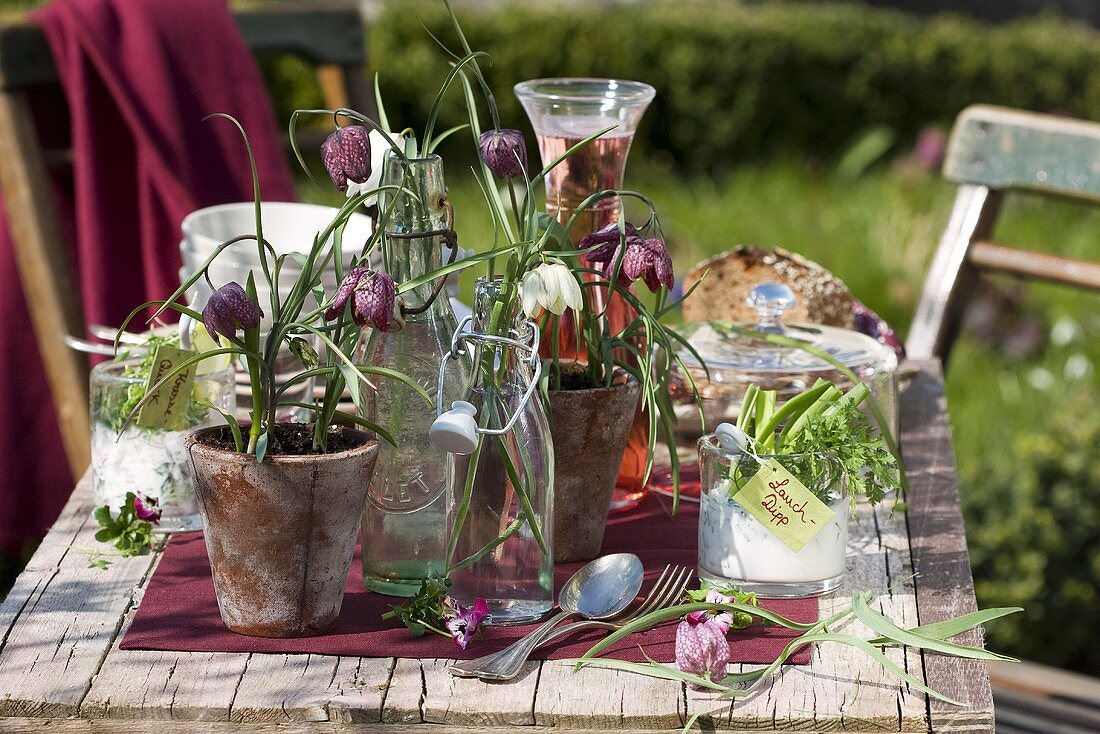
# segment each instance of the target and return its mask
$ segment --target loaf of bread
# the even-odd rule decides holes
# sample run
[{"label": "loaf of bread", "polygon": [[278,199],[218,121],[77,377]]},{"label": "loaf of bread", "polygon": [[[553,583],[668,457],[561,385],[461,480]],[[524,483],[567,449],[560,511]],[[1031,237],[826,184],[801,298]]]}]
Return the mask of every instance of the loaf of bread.
[{"label": "loaf of bread", "polygon": [[700,263],[687,273],[684,284],[685,293],[702,278],[701,283],[683,305],[683,319],[688,322],[715,320],[737,323],[755,323],[758,319],[756,311],[745,303],[751,289],[762,283],[781,283],[791,288],[797,299],[796,305],[783,313],[783,322],[817,323],[853,328],[853,296],[843,282],[817,263],[781,249],[769,250],[754,246],[739,246]]}]

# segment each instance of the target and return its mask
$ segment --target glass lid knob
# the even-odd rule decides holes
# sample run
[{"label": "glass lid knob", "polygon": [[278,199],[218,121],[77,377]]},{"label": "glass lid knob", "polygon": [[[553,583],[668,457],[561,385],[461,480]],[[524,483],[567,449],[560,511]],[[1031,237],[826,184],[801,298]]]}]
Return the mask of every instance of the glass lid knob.
[{"label": "glass lid knob", "polygon": [[786,285],[775,283],[762,283],[753,288],[746,299],[746,304],[758,311],[758,321],[754,329],[766,333],[783,333],[784,329],[781,320],[782,313],[796,304],[796,299],[792,290]]}]

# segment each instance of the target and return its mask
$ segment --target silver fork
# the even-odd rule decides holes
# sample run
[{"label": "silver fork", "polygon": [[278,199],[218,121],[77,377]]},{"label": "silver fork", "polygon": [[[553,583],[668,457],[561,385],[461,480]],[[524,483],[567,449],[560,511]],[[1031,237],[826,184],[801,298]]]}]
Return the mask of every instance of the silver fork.
[{"label": "silver fork", "polygon": [[644,615],[674,604],[685,590],[693,573],[691,569],[667,564],[647,596],[636,608],[611,621],[582,620],[546,632],[540,640],[525,651],[518,649],[525,640],[520,640],[501,651],[468,661],[458,661],[447,669],[454,675],[464,677],[476,677],[488,680],[509,680],[517,675],[533,650],[539,646],[559,637],[581,629],[600,629],[615,630]]}]

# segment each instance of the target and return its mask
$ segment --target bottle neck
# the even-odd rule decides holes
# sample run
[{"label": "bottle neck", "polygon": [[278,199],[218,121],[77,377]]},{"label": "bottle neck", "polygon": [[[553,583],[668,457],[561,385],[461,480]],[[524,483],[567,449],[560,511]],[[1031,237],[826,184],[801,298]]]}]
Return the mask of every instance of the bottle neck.
[{"label": "bottle neck", "polygon": [[[438,156],[407,160],[399,158],[391,152],[387,155],[381,182],[383,186],[397,187],[401,189],[384,191],[380,197],[380,216],[388,215],[385,225],[385,238],[383,244],[383,258],[387,272],[399,283],[420,277],[442,266],[442,233],[448,225],[445,205],[445,190],[442,161]],[[410,308],[419,307],[431,297],[436,284],[433,280],[406,292],[402,295]],[[450,308],[445,293],[441,293],[426,313],[436,312]]]}]

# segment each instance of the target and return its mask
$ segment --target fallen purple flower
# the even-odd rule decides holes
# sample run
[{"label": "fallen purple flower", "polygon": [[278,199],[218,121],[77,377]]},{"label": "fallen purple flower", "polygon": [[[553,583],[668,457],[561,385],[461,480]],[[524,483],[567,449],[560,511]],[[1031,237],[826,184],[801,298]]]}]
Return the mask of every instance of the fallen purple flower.
[{"label": "fallen purple flower", "polygon": [[140,494],[136,494],[133,502],[135,515],[138,519],[151,522],[153,524],[158,524],[162,513],[157,498],[145,497]]},{"label": "fallen purple flower", "polygon": [[[724,611],[714,612],[706,610],[689,613],[687,618],[697,624],[708,621],[716,625],[721,631],[723,635],[727,633],[733,622],[732,614]],[[706,602],[716,604],[731,604],[736,600],[731,596],[726,596],[716,589],[712,588],[707,592]]]},{"label": "fallen purple flower", "polygon": [[[675,646],[677,668],[682,672],[705,677],[714,682],[720,682],[726,675],[726,671],[730,656],[729,646],[721,626],[713,620],[690,615],[677,626]],[[696,684],[692,684],[692,688],[699,688]]]},{"label": "fallen purple flower", "polygon": [[445,597],[444,602],[444,608],[449,611],[444,618],[444,623],[453,640],[460,648],[465,649],[478,631],[483,620],[489,611],[486,601],[482,598],[477,598],[472,607],[463,607],[450,597]]}]

